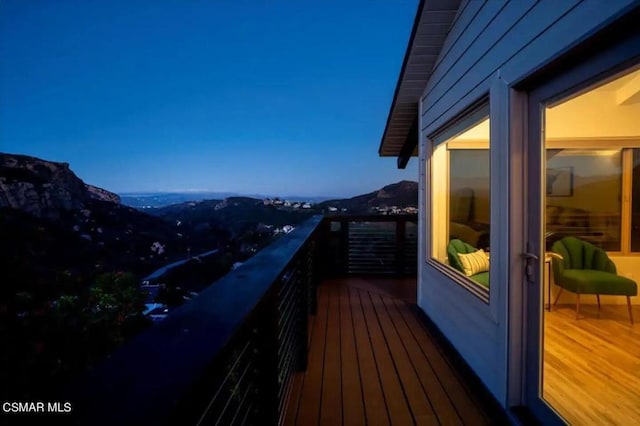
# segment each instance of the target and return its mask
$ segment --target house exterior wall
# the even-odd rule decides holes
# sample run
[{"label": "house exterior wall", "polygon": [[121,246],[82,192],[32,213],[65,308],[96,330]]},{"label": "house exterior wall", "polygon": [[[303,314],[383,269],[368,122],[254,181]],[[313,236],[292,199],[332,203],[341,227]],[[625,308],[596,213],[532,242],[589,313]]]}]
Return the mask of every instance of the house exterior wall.
[{"label": "house exterior wall", "polygon": [[[427,262],[430,230],[429,208],[422,208],[420,215],[420,232],[418,304],[442,331],[499,402],[507,406],[513,402],[507,383],[514,381],[507,377],[509,335],[513,339],[513,330],[509,331],[509,286],[523,286],[522,280],[509,277],[514,256],[508,252],[511,235],[509,227],[521,222],[521,218],[510,222],[505,212],[510,211],[509,191],[513,197],[522,196],[510,189],[509,116],[509,88],[600,29],[624,12],[632,4],[633,0],[601,1],[560,1],[544,1],[491,2],[469,1],[462,4],[420,102],[420,203],[424,207],[429,197],[429,183],[425,178],[431,154],[428,137],[456,118],[477,99],[490,94],[492,140],[491,217],[492,277],[489,305]],[[499,258],[493,265],[495,255]]]}]

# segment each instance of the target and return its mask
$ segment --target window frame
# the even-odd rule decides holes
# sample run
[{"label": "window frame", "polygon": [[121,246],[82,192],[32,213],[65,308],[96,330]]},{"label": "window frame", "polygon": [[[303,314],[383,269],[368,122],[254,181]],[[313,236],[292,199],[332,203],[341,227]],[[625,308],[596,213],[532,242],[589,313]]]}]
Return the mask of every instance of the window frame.
[{"label": "window frame", "polygon": [[[465,132],[484,120],[489,119],[489,156],[490,160],[489,181],[489,205],[491,206],[495,197],[491,191],[492,159],[492,133],[490,101],[489,93],[486,93],[455,117],[447,122],[434,132],[426,137],[425,146],[425,152],[427,159],[424,170],[425,188],[425,210],[427,214],[426,226],[425,263],[432,268],[442,274],[451,281],[469,292],[488,305],[490,304],[490,287],[486,288],[449,265],[439,261],[434,255],[434,249],[433,238],[436,231],[434,227],[434,193],[433,189],[434,157],[437,148],[451,139]],[[487,149],[479,146],[477,141],[470,141],[461,144],[457,147],[451,149]],[[446,170],[446,183],[448,192],[450,178],[448,149],[445,147],[446,165],[441,167]],[[446,204],[446,218],[450,215],[450,202]],[[494,268],[495,262],[490,262],[490,277]],[[447,239],[449,234],[449,224],[446,228]],[[489,229],[491,230],[491,219],[490,217]]]}]

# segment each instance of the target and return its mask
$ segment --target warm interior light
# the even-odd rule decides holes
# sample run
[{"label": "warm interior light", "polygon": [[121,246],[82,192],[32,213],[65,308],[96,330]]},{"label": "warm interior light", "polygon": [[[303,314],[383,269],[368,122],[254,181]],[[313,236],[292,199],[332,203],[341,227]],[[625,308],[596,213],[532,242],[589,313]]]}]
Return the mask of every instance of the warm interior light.
[{"label": "warm interior light", "polygon": [[489,144],[490,130],[489,119],[487,118],[464,132],[447,141],[447,149],[489,149]]},{"label": "warm interior light", "polygon": [[563,150],[556,154],[556,156],[587,156],[591,157],[595,156],[600,157],[606,157],[616,155],[620,153],[620,150],[612,149],[601,149],[579,150],[571,149],[569,150]]}]

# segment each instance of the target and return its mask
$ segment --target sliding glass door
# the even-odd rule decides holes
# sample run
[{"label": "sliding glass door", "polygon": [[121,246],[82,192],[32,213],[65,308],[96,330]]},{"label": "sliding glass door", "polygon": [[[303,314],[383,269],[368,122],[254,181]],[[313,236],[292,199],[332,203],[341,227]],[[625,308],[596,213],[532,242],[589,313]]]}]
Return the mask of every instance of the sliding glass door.
[{"label": "sliding glass door", "polygon": [[640,282],[640,143],[640,71],[638,45],[630,49],[628,44],[626,50],[619,46],[559,74],[529,93],[525,161],[527,168],[523,192],[527,194],[525,226],[526,251],[522,256],[525,265],[527,348],[525,390],[527,403],[545,423],[563,421],[573,424],[640,424],[640,299],[637,295]]}]

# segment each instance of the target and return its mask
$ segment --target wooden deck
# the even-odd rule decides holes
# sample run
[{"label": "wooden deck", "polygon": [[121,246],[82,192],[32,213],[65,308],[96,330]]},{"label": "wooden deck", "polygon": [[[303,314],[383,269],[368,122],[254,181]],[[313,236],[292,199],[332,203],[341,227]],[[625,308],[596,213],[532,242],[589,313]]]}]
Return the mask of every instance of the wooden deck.
[{"label": "wooden deck", "polygon": [[[310,318],[310,341],[308,369],[294,378],[294,387],[286,409],[285,424],[292,425],[406,425],[417,424],[476,425],[491,424],[489,412],[445,356],[442,349],[418,316],[411,303],[394,296],[400,291],[400,296],[408,299],[406,288],[388,280],[349,279],[324,282],[320,289],[317,315]],[[404,283],[412,288],[415,295],[415,279]]]}]

